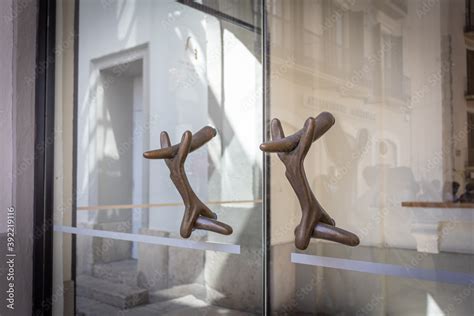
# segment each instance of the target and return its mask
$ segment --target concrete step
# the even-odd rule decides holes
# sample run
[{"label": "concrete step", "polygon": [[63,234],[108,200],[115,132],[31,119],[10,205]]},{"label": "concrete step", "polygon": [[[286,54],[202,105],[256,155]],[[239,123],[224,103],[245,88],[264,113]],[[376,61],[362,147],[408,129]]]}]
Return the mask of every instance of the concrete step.
[{"label": "concrete step", "polygon": [[208,305],[208,306],[192,308],[185,308],[169,312],[165,316],[186,316],[190,315],[197,316],[219,316],[223,315],[232,316],[254,316],[254,314],[247,313],[234,310],[222,307]]},{"label": "concrete step", "polygon": [[[126,315],[129,316],[157,315],[167,315],[171,313],[174,315],[180,315],[178,313],[182,310],[190,310],[202,308],[208,305],[203,301],[198,299],[192,295],[187,295],[182,297],[170,300],[157,303],[154,303],[134,308],[127,310]],[[193,313],[181,314],[184,315],[193,315]]]},{"label": "concrete step", "polygon": [[121,309],[117,307],[102,303],[92,299],[80,296],[76,296],[76,315],[81,316],[99,316],[112,315],[116,315],[120,313]]},{"label": "concrete step", "polygon": [[149,298],[152,303],[167,301],[191,295],[200,300],[206,301],[207,295],[207,289],[204,285],[197,283],[190,283],[192,284],[187,284],[175,286],[165,289],[149,293]]},{"label": "concrete step", "polygon": [[149,299],[148,294],[148,290],[122,284],[115,283],[86,275],[81,275],[77,277],[77,295],[87,298],[93,299],[102,303],[124,309],[148,303]]},{"label": "concrete step", "polygon": [[120,283],[135,287],[137,286],[138,266],[137,260],[133,259],[125,260],[107,263],[93,264],[92,274],[94,277],[105,280],[115,283]]},{"label": "concrete step", "polygon": [[162,302],[149,304],[124,310],[92,299],[80,296],[77,296],[77,314],[80,314],[84,316],[94,316],[117,315],[121,314],[129,316],[160,315],[182,309],[188,310],[189,309],[206,307],[208,305],[203,301],[198,299],[191,295],[188,295],[183,297]]},{"label": "concrete step", "polygon": [[[181,285],[149,293],[150,302],[158,305],[160,304],[170,302],[178,302],[183,305],[182,308],[168,311],[165,315],[171,315],[175,316],[182,315],[221,315],[242,316],[253,315],[251,314],[242,312],[222,307],[212,306],[207,303],[207,298],[212,297],[217,299],[224,298],[222,294],[199,283]],[[192,296],[196,300],[200,301],[202,305],[192,304],[188,296]]]},{"label": "concrete step", "polygon": [[205,302],[196,298],[192,295],[188,295],[186,296],[166,301],[144,305],[125,310],[87,298],[79,296],[77,298],[77,315],[86,316],[124,315],[129,316],[140,316],[157,315],[178,316],[198,315],[209,316],[218,315],[241,316],[248,316],[253,315],[246,313],[221,307],[211,306]]},{"label": "concrete step", "polygon": [[142,306],[127,310],[126,315],[131,316],[157,315],[176,316],[184,316],[193,315],[212,316],[224,315],[235,316],[250,316],[251,314],[241,312],[225,308],[207,305],[207,303],[191,295],[187,295],[182,297],[166,301]]}]

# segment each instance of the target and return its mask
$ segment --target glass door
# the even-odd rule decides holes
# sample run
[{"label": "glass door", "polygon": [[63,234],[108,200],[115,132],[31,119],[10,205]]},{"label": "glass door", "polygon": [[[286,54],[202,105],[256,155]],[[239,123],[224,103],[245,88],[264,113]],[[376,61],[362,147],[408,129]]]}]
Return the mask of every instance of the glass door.
[{"label": "glass door", "polygon": [[[271,311],[278,314],[299,315],[472,315],[474,311],[472,296],[474,280],[474,212],[472,160],[472,81],[472,27],[469,23],[470,1],[405,1],[267,0],[271,64],[270,83],[271,105],[268,119],[280,119],[268,124],[268,140],[277,140],[263,148],[269,152],[271,238],[269,283]],[[304,173],[308,179],[306,183],[300,181]],[[310,190],[319,204],[312,199]]]},{"label": "glass door", "polygon": [[470,0],[262,0],[134,0],[66,0],[57,2],[56,107],[55,167],[54,254],[53,309],[55,315],[272,315],[473,315],[474,274],[474,160],[473,61],[474,41]]},{"label": "glass door", "polygon": [[56,172],[63,176],[56,179],[54,290],[61,299],[54,300],[54,315],[262,315],[264,306],[264,268],[263,156],[258,146],[263,141],[262,50],[262,1],[171,1],[163,0],[115,1],[78,0],[57,2],[57,41],[62,50],[57,56],[57,124],[62,133],[57,142]]}]

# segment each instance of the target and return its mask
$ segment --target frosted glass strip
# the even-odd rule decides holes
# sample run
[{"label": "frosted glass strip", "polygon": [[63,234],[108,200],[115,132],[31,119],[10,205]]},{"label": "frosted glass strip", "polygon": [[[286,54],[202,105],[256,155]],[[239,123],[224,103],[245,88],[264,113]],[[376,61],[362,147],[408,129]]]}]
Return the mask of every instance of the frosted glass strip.
[{"label": "frosted glass strip", "polygon": [[190,240],[171,238],[147,235],[127,233],[119,232],[107,231],[59,225],[54,225],[54,231],[58,232],[89,236],[137,242],[141,242],[166,246],[192,249],[207,250],[235,254],[240,254],[240,245],[228,244],[209,242],[203,242]]},{"label": "frosted glass strip", "polygon": [[455,272],[440,270],[431,270],[398,265],[372,262],[346,259],[311,255],[295,253],[291,253],[291,263],[310,265],[352,271],[362,272],[374,274],[419,279],[428,281],[439,282],[465,285],[474,284],[474,274]]}]

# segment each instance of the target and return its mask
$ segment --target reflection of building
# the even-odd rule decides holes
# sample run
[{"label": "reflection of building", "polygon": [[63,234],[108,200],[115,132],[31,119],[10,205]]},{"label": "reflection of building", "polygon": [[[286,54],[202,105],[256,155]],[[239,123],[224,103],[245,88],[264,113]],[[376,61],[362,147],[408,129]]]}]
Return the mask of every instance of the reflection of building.
[{"label": "reflection of building", "polygon": [[[423,1],[332,1],[326,0],[302,1],[271,1],[269,11],[271,15],[270,21],[274,74],[289,64],[296,66],[280,74],[297,80],[303,92],[303,102],[310,108],[314,106],[342,113],[343,118],[350,118],[355,129],[369,128],[372,137],[378,134],[384,134],[388,142],[399,144],[399,164],[410,166],[418,181],[458,181],[464,186],[465,167],[469,165],[466,131],[466,107],[465,92],[470,98],[470,72],[470,53],[468,49],[467,91],[465,87],[466,76],[464,40],[459,36],[459,29],[463,22],[465,6],[462,0],[436,3]],[[426,120],[433,124],[432,132],[437,134],[429,139],[424,135],[427,131]],[[440,160],[435,167],[426,167],[432,160]],[[432,198],[440,200],[442,196],[440,192]]]},{"label": "reflection of building", "polygon": [[470,106],[474,101],[474,28],[474,2],[471,0],[465,0],[466,8],[464,34],[467,48],[466,51],[466,72],[467,78],[466,91],[467,113],[467,126],[468,132],[467,153],[464,155],[467,156],[465,166],[467,167],[466,177],[472,181],[474,178],[471,173],[474,169],[474,113]]},{"label": "reflection of building", "polygon": [[[411,0],[405,1],[371,0],[350,1],[308,0],[283,1],[273,0],[269,8],[270,15],[272,74],[272,101],[271,116],[281,118],[285,130],[296,130],[309,115],[313,116],[324,110],[333,112],[337,123],[315,144],[306,161],[307,173],[323,206],[333,215],[338,225],[360,233],[362,247],[354,252],[321,242],[314,244],[314,251],[325,256],[357,258],[362,251],[367,251],[365,259],[369,261],[389,257],[392,263],[403,264],[405,259],[426,252],[444,252],[454,265],[463,263],[463,254],[472,253],[472,214],[468,211],[423,207],[402,207],[403,201],[442,201],[443,183],[455,180],[464,185],[468,151],[467,114],[470,105],[466,100],[466,47],[463,34],[465,11],[464,0],[437,1]],[[315,295],[331,315],[339,310],[352,310],[349,301],[370,302],[370,294],[361,294],[358,299],[344,293],[344,285],[337,283],[366,282],[351,273],[324,271],[324,284],[331,284],[329,288],[320,287]],[[296,207],[295,201],[279,198],[279,182],[284,180],[283,172],[272,165],[273,200],[272,227],[284,226],[287,217],[279,216]],[[390,279],[376,278],[369,281],[373,296],[378,292],[400,287]],[[382,302],[376,314],[405,314],[397,308],[411,304],[409,299],[396,303]],[[281,249],[294,237],[289,233],[274,242]],[[297,273],[294,281],[296,289],[305,275],[316,271],[308,269],[303,273]],[[458,223],[440,238],[439,233],[449,221]],[[275,294],[275,301],[283,302],[287,293],[283,290]],[[426,255],[428,261],[436,265],[437,256]],[[337,303],[324,300],[328,297],[337,297]],[[293,215],[299,221],[299,213],[296,209]],[[307,310],[311,310],[311,302],[307,299]],[[329,291],[333,294],[326,296],[321,291]]]},{"label": "reflection of building", "polygon": [[[317,1],[298,1],[301,5],[292,6],[289,2],[281,1],[272,2],[271,11],[272,15],[271,24],[273,51],[275,57],[292,54],[300,66],[307,67],[309,71],[317,71],[322,81],[321,85],[337,87],[345,93],[360,94],[375,100],[380,100],[383,91],[386,100],[392,98],[399,101],[406,102],[409,95],[409,79],[404,74],[403,43],[401,31],[401,20],[407,15],[405,2],[399,1],[376,2],[374,7],[370,1],[341,1],[319,0]],[[289,36],[290,28],[298,28],[297,36]],[[302,47],[296,51],[294,47]]]}]

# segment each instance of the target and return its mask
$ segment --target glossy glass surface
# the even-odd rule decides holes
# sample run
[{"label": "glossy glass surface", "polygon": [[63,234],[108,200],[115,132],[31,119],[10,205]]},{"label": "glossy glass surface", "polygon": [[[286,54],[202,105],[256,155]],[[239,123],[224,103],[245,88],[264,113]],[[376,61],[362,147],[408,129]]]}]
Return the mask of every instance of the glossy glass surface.
[{"label": "glossy glass surface", "polygon": [[[362,244],[354,248],[315,239],[306,250],[297,250],[294,245],[294,230],[301,218],[300,206],[285,176],[284,167],[275,154],[271,154],[271,245],[270,298],[272,311],[306,315],[470,315],[474,311],[471,296],[474,279],[473,233],[474,207],[469,191],[472,182],[471,147],[469,80],[469,35],[465,17],[465,1],[393,1],[267,0],[271,62],[271,118],[280,118],[287,136],[301,129],[306,119],[327,110],[335,116],[336,124],[313,144],[304,162],[309,183],[320,203],[335,220],[337,226],[357,234]],[[460,186],[453,197],[453,188]]]},{"label": "glossy glass surface", "polygon": [[[78,29],[76,62],[77,66],[76,158],[73,221],[64,218],[56,220],[56,248],[71,234],[75,235],[75,242],[57,252],[73,253],[72,262],[58,260],[57,265],[64,271],[72,270],[76,283],[76,313],[88,315],[151,315],[228,314],[232,316],[263,313],[263,218],[262,189],[263,177],[262,154],[258,147],[263,138],[262,61],[262,35],[214,13],[225,9],[225,13],[261,29],[262,2],[247,0],[244,8],[234,1],[215,2],[210,11],[174,1],[114,1],[79,0],[77,9]],[[198,197],[218,216],[218,220],[233,227],[230,237],[196,229],[188,240],[180,237],[180,226],[184,210],[182,199],[172,182],[164,160],[145,160],[142,152],[160,148],[160,132],[167,131],[173,144],[179,143],[185,130],[195,132],[207,125],[217,128],[217,135],[205,145],[187,156],[184,167],[191,186]],[[61,284],[59,275],[54,284]]]}]

